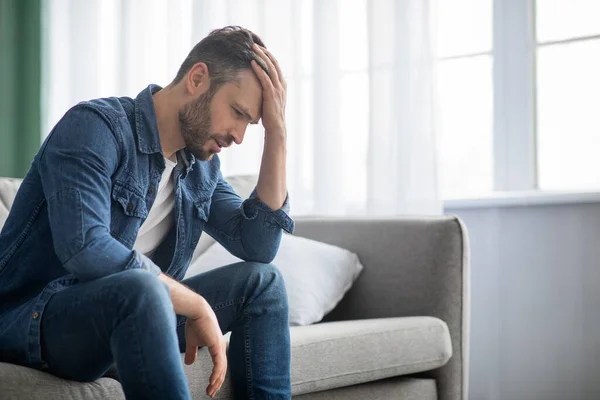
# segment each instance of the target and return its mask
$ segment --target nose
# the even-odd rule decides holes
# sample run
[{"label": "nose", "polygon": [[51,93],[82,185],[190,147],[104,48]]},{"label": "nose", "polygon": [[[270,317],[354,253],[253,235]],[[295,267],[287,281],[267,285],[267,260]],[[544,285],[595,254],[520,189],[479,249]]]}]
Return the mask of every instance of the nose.
[{"label": "nose", "polygon": [[231,138],[233,138],[234,143],[238,145],[240,145],[243,141],[245,135],[246,127],[247,126],[242,126],[244,127],[238,127],[238,128],[231,131],[230,134]]},{"label": "nose", "polygon": [[239,145],[242,143],[244,135],[242,132],[242,134],[236,133],[232,133],[231,136],[233,138],[233,142],[238,145]]}]

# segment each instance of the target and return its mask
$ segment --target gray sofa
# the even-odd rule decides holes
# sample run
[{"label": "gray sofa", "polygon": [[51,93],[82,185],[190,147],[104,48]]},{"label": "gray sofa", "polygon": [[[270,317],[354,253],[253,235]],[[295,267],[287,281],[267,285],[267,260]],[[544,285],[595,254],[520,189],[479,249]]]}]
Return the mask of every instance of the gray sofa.
[{"label": "gray sofa", "polygon": [[[346,248],[358,254],[365,268],[361,275],[339,305],[318,324],[291,328],[292,350],[292,386],[295,399],[416,399],[467,400],[469,295],[469,251],[466,229],[456,217],[446,217],[369,219],[304,218],[296,220],[295,234]],[[76,382],[63,380],[46,373],[20,366],[0,362],[0,399],[124,399],[115,369],[94,382]],[[194,399],[208,398],[204,393],[211,369],[211,363],[206,349],[201,349],[196,364],[184,366]],[[4,222],[20,181],[0,178],[0,228]],[[217,398],[232,399],[231,385],[228,376]]]}]

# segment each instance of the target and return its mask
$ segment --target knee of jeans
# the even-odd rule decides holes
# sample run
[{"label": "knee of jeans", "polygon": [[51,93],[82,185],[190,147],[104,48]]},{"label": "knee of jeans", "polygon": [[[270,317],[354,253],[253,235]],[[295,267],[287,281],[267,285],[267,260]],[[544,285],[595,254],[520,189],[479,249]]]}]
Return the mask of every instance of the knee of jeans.
[{"label": "knee of jeans", "polygon": [[171,303],[169,290],[166,284],[159,280],[157,276],[145,270],[139,269],[131,269],[120,273],[118,284],[120,295],[130,301],[143,302],[150,302]]},{"label": "knee of jeans", "polygon": [[254,262],[248,262],[246,267],[250,269],[249,276],[249,282],[255,281],[259,283],[259,291],[269,291],[271,295],[278,298],[281,302],[280,304],[287,306],[287,293],[284,279],[281,272],[277,266],[271,263],[267,264]]}]

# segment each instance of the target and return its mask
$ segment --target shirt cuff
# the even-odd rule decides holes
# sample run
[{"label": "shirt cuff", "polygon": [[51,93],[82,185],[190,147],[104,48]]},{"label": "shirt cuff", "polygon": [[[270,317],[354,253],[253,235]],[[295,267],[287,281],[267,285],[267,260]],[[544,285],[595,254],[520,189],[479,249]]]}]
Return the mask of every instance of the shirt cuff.
[{"label": "shirt cuff", "polygon": [[134,255],[128,264],[125,269],[133,269],[137,268],[145,270],[150,272],[157,276],[163,271],[149,258],[136,250],[133,250]]},{"label": "shirt cuff", "polygon": [[289,233],[293,233],[295,224],[292,218],[288,214],[290,209],[289,202],[289,193],[286,192],[286,198],[281,208],[277,210],[271,209],[268,205],[258,198],[256,187],[250,195],[248,199],[244,201],[243,208],[246,215],[249,219],[255,218],[259,210],[264,211],[266,215],[265,219],[269,222],[274,223]]}]

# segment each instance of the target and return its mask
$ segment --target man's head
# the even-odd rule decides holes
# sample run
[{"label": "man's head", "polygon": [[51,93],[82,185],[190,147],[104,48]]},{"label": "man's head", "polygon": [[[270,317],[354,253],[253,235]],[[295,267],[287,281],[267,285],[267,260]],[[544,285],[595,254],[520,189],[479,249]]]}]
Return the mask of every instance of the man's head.
[{"label": "man's head", "polygon": [[248,123],[257,123],[261,115],[262,95],[262,87],[251,66],[251,60],[255,60],[266,72],[266,64],[250,47],[255,43],[264,47],[262,40],[251,31],[238,27],[226,27],[212,32],[193,48],[181,66],[176,77],[170,86],[182,86],[188,99],[179,111],[179,122],[182,136],[189,151],[201,160],[208,160],[215,153],[234,142],[238,145],[242,142]]}]

